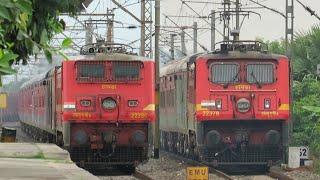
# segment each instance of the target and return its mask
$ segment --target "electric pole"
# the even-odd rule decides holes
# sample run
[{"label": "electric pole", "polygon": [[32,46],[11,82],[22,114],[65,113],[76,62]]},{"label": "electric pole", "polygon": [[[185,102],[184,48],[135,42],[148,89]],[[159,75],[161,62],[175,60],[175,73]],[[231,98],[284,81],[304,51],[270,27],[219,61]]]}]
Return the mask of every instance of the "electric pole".
[{"label": "electric pole", "polygon": [[216,39],[215,35],[216,37],[215,32],[216,27],[215,22],[215,11],[213,10],[211,10],[211,51],[214,51],[215,49],[215,37]]},{"label": "electric pole", "polygon": [[197,38],[198,40],[197,35],[197,22],[194,22],[193,25],[193,53],[197,53]]},{"label": "electric pole", "polygon": [[107,9],[107,30],[106,35],[107,43],[113,43],[113,42],[114,37],[113,39],[114,34],[113,31],[114,27],[113,29],[114,25],[114,16],[113,9]]},{"label": "electric pole", "polygon": [[[288,45],[293,42],[293,40],[294,34],[293,36],[294,30],[294,0],[286,0],[286,15],[285,19],[286,23],[285,41],[286,45],[285,46],[286,50],[286,54],[289,58],[290,60],[292,57],[292,53],[291,46]],[[290,43],[289,41],[290,38]]]},{"label": "electric pole", "polygon": [[88,44],[92,44],[93,42],[92,33],[93,35],[93,26],[91,20],[93,19],[89,18],[88,23],[86,23],[85,28],[86,32],[85,35],[86,39],[85,37],[85,43]]},{"label": "electric pole", "polygon": [[239,14],[240,8],[240,4],[239,0],[236,0],[236,28],[234,34],[234,39],[235,41],[239,41],[240,37],[239,38],[240,34],[240,12]]},{"label": "electric pole", "polygon": [[187,52],[186,52],[185,37],[185,33],[184,28],[180,29],[182,30],[180,34],[181,40],[181,50],[184,55],[186,55]]},{"label": "electric pole", "polygon": [[229,32],[230,34],[229,30],[230,16],[229,10],[230,12],[230,0],[224,0],[223,3],[223,17],[224,25],[223,30],[224,28],[223,32],[223,36],[225,41],[229,40]]},{"label": "electric pole", "polygon": [[141,20],[130,11],[123,6],[116,0],[110,0],[122,10],[128,14],[137,21],[141,24],[141,28],[140,47],[140,55],[143,56],[152,58],[152,24],[152,0],[142,0],[141,3]]},{"label": "electric pole", "polygon": [[176,34],[171,34],[170,37],[171,37],[170,40],[170,46],[171,60],[172,60],[176,59],[174,58],[175,52],[174,50],[175,46],[174,48],[175,43],[174,42],[174,36],[175,38]]},{"label": "electric pole", "polygon": [[159,158],[160,140],[160,112],[159,108],[160,96],[160,76],[159,71],[160,53],[160,49],[159,45],[160,37],[160,0],[155,0],[155,77],[156,81],[155,88],[156,98],[155,107],[156,115],[154,137],[154,158],[158,159]]}]

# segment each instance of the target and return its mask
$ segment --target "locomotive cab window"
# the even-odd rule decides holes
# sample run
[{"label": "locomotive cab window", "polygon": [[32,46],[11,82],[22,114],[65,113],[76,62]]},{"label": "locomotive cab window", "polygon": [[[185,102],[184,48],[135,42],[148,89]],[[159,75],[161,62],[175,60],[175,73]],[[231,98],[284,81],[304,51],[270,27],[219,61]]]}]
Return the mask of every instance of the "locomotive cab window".
[{"label": "locomotive cab window", "polygon": [[120,62],[113,62],[112,65],[112,73],[115,80],[139,80],[140,78],[140,70],[142,65],[139,63]]},{"label": "locomotive cab window", "polygon": [[79,63],[77,67],[78,74],[78,78],[83,79],[92,79],[90,78],[98,79],[96,78],[103,79],[104,77],[105,71],[105,67],[104,64],[95,64],[83,63]]},{"label": "locomotive cab window", "polygon": [[256,63],[252,64],[247,64],[246,69],[246,78],[248,83],[256,83],[269,84],[274,82],[274,65],[270,63]]},{"label": "locomotive cab window", "polygon": [[214,83],[218,83],[222,84],[229,83],[235,83],[239,82],[239,72],[240,68],[238,64],[234,64],[226,63],[227,64],[221,63],[215,63],[210,66],[211,72],[211,81]]}]

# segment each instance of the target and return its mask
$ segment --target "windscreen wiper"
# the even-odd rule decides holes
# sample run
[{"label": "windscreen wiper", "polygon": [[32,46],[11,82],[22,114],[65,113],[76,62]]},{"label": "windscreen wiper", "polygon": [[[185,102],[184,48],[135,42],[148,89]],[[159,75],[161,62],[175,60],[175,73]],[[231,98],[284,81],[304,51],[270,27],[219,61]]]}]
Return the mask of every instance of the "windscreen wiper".
[{"label": "windscreen wiper", "polygon": [[239,75],[240,71],[238,71],[236,75],[228,82],[225,84],[224,84],[223,88],[226,88],[224,89],[228,88],[228,87],[232,82],[233,84]]},{"label": "windscreen wiper", "polygon": [[253,72],[253,71],[249,74],[254,78],[256,85],[257,83],[258,88],[262,88],[262,85],[261,84],[257,79]]}]

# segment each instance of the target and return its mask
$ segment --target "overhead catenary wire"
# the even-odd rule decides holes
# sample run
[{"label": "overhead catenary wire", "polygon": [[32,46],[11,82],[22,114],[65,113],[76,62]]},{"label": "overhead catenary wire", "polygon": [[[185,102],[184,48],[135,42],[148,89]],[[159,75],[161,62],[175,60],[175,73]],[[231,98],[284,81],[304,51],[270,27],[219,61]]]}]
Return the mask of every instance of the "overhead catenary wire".
[{"label": "overhead catenary wire", "polygon": [[279,14],[285,18],[287,18],[285,14],[275,9],[269,7],[260,3],[253,0],[247,0],[262,7],[269,10]]},{"label": "overhead catenary wire", "polygon": [[320,19],[320,18],[316,13],[316,12],[309,7],[310,6],[305,5],[298,0],[295,0],[302,6],[304,6],[302,7],[312,15],[310,16],[315,16],[319,21]]},{"label": "overhead catenary wire", "polygon": [[[186,1],[180,0],[182,3],[183,4],[185,5],[199,17],[203,17],[201,15],[186,3]],[[223,36],[223,33],[217,29],[215,27],[215,29],[219,34]],[[202,20],[204,21],[209,25],[210,25],[212,24],[205,19]]]},{"label": "overhead catenary wire", "polygon": [[[180,26],[171,19],[164,14],[163,14],[166,18],[167,19],[171,22],[177,27],[178,27]],[[198,45],[205,51],[208,51],[208,49],[197,41],[198,40],[195,40]],[[194,39],[190,34],[186,32],[182,29],[181,29],[184,33],[192,39]]]}]

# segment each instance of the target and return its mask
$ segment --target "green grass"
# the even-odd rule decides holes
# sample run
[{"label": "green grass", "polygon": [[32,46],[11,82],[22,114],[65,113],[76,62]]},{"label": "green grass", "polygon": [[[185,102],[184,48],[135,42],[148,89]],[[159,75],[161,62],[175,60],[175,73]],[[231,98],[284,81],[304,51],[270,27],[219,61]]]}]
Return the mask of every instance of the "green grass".
[{"label": "green grass", "polygon": [[314,158],[313,161],[314,164],[313,169],[316,174],[320,174],[320,159],[318,158]]}]

